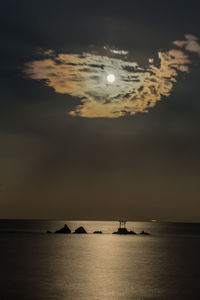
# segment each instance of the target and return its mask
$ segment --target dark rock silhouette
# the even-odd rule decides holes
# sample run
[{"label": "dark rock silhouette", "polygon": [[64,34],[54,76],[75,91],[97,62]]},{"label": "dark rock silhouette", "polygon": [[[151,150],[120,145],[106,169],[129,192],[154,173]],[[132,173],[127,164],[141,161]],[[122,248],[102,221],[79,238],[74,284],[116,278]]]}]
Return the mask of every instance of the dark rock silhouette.
[{"label": "dark rock silhouette", "polygon": [[74,233],[77,234],[87,234],[86,229],[85,231],[84,227],[80,226],[82,227],[78,227],[75,231]]},{"label": "dark rock silhouette", "polygon": [[122,235],[133,234],[131,235],[136,234],[134,231],[128,231],[127,228],[118,228],[118,231],[117,232],[113,232],[113,234],[124,234]]},{"label": "dark rock silhouette", "polygon": [[118,228],[118,231],[113,233],[114,234],[128,234],[129,233],[127,229],[125,228]]},{"label": "dark rock silhouette", "polygon": [[93,234],[102,234],[102,231],[94,231]]},{"label": "dark rock silhouette", "polygon": [[70,228],[65,224],[64,227],[56,231],[54,232],[58,234],[60,233],[63,234],[70,234],[71,232]]},{"label": "dark rock silhouette", "polygon": [[48,234],[52,234],[52,232],[48,230],[45,232]]},{"label": "dark rock silhouette", "polygon": [[150,235],[150,233],[143,231],[142,232],[141,230],[140,235]]},{"label": "dark rock silhouette", "polygon": [[129,230],[129,234],[136,235],[136,233],[135,232],[131,230],[130,232]]}]

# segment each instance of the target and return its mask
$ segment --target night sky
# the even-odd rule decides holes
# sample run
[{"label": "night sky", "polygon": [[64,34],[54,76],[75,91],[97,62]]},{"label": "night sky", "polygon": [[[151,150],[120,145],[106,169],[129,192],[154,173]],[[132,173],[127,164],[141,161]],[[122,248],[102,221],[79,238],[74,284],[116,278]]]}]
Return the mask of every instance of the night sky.
[{"label": "night sky", "polygon": [[200,117],[200,20],[199,16],[200,4],[196,1],[62,1],[45,0],[15,1],[6,0],[0,3],[1,40],[0,59],[0,218],[44,218],[82,220],[117,220],[122,217],[129,220],[200,221]]}]

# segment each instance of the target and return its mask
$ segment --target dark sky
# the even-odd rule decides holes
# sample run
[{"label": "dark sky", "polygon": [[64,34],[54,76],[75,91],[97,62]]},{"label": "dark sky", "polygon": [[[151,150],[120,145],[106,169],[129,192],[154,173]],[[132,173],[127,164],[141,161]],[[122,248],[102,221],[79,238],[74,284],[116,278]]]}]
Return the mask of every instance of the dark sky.
[{"label": "dark sky", "polygon": [[[15,1],[6,0],[0,3],[1,36],[0,60],[0,218],[48,218],[113,220],[123,218],[134,220],[200,221],[200,189],[199,185],[200,171],[200,63],[200,22],[198,1],[62,1],[45,0]],[[103,83],[110,71],[117,77],[114,83]]]}]

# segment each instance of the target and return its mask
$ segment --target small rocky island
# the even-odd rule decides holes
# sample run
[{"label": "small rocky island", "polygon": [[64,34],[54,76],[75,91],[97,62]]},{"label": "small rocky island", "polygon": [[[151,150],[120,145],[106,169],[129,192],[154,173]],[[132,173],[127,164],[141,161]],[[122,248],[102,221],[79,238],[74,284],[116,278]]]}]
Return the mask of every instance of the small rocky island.
[{"label": "small rocky island", "polygon": [[125,221],[119,220],[119,224],[120,224],[118,229],[115,233],[114,231],[113,234],[128,235],[128,234],[130,235],[134,235],[137,234],[133,231],[132,230],[130,231],[127,230],[126,225],[127,221]]},{"label": "small rocky island", "polygon": [[[125,220],[126,221],[119,220],[119,227],[117,231],[115,232],[113,232],[113,234],[126,235],[135,235],[137,234],[133,231],[132,230],[130,231],[127,230],[126,225],[127,221]],[[140,235],[150,235],[150,233],[143,231],[142,232],[141,230]]]}]

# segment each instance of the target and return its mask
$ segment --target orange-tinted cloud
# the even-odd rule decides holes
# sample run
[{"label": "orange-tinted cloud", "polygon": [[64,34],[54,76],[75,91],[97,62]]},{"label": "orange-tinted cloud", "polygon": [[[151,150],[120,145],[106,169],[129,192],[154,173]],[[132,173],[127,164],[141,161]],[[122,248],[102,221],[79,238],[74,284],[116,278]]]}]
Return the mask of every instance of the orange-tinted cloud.
[{"label": "orange-tinted cloud", "polygon": [[173,42],[173,44],[179,47],[185,48],[185,50],[192,52],[194,52],[198,54],[200,57],[200,46],[198,42],[197,43],[198,38],[193,35],[189,34],[186,34],[185,36],[186,40],[184,41],[180,41],[178,40]]},{"label": "orange-tinted cloud", "polygon": [[[191,61],[184,50],[200,53],[200,46],[197,41],[197,38],[191,35],[186,35],[186,40],[172,42],[180,49],[172,49],[168,51],[159,51],[157,54],[160,62],[158,67],[154,62],[153,58],[149,58],[147,67],[140,67],[137,62],[129,61],[126,56],[128,52],[124,50],[116,50],[110,49],[110,56],[90,53],[76,54],[60,54],[56,55],[51,51],[45,51],[46,58],[42,60],[38,60],[27,63],[26,67],[24,71],[27,77],[37,80],[43,80],[47,86],[54,88],[55,92],[63,94],[68,94],[81,99],[81,104],[75,107],[70,113],[71,115],[92,118],[100,117],[113,118],[119,117],[128,114],[133,115],[139,112],[148,112],[149,108],[154,107],[157,101],[161,100],[161,96],[169,96],[180,72],[188,72]],[[116,79],[112,84],[107,81],[107,74],[114,74]]]}]

